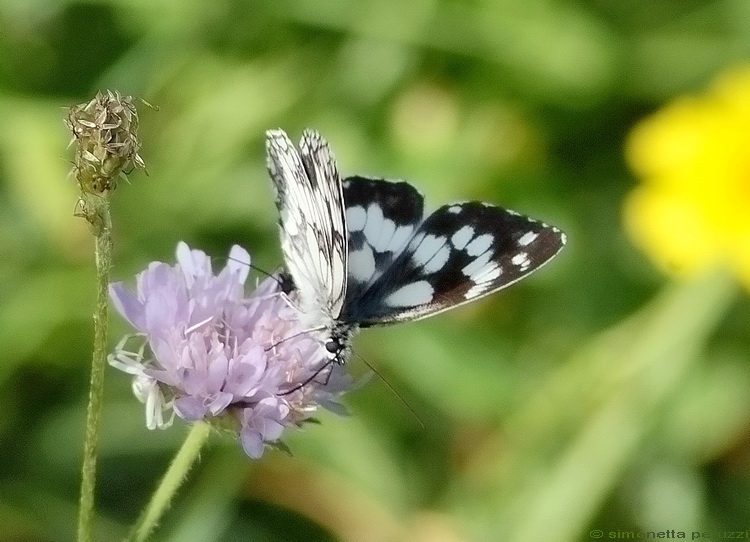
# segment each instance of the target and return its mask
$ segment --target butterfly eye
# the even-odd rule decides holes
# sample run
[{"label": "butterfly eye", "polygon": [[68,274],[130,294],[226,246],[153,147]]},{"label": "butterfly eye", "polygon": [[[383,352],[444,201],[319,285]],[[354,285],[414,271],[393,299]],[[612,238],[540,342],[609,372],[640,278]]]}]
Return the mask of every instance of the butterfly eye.
[{"label": "butterfly eye", "polygon": [[332,354],[334,354],[340,351],[341,349],[341,344],[338,340],[334,339],[330,339],[325,343],[325,347],[328,352]]},{"label": "butterfly eye", "polygon": [[281,272],[278,276],[279,286],[282,292],[287,295],[291,293],[295,289],[295,285],[292,276],[287,272]]}]

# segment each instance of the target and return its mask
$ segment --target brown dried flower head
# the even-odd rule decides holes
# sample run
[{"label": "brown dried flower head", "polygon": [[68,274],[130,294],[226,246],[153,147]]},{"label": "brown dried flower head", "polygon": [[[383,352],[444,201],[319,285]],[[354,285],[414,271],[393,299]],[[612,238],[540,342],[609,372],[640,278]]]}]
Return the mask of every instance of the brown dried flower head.
[{"label": "brown dried flower head", "polygon": [[138,115],[131,96],[121,96],[118,91],[99,92],[90,102],[77,105],[71,108],[65,121],[67,126],[72,132],[76,148],[73,171],[82,192],[104,196],[116,188],[118,178],[125,178],[125,174],[136,167],[145,169],[145,164],[138,152],[141,145],[137,137]]}]

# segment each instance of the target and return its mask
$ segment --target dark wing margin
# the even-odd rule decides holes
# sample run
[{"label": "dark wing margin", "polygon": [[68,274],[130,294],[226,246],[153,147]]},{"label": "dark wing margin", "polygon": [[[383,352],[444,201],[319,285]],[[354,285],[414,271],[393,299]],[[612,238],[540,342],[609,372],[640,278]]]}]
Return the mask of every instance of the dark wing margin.
[{"label": "dark wing margin", "polygon": [[356,299],[388,268],[405,247],[422,221],[423,215],[423,196],[408,182],[353,176],[344,180],[344,199],[346,207],[346,223],[349,237],[348,246],[348,280],[346,306]]},{"label": "dark wing margin", "polygon": [[392,265],[357,301],[352,307],[347,307],[347,316],[365,326],[391,323],[424,318],[483,297],[517,282],[541,267],[556,255],[565,244],[566,237],[559,229],[511,211],[480,202],[469,202],[443,206],[427,218]]},{"label": "dark wing margin", "polygon": [[268,169],[276,191],[276,203],[279,213],[281,244],[287,268],[299,293],[301,309],[308,314],[322,311],[326,317],[335,319],[339,316],[344,299],[346,287],[347,261],[345,217],[342,188],[334,157],[326,141],[316,131],[306,130],[303,134],[298,151],[283,130],[269,130],[267,134],[266,148]]}]

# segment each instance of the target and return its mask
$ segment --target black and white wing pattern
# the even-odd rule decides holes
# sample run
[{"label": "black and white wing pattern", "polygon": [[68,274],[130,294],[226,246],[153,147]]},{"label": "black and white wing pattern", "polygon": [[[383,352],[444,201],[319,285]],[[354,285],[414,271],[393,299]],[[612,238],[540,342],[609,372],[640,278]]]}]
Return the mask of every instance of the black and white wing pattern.
[{"label": "black and white wing pattern", "polygon": [[[442,206],[424,220],[408,221],[413,232],[405,242],[398,240],[400,247],[391,255],[385,268],[377,266],[372,281],[355,292],[348,291],[341,319],[356,323],[362,327],[424,318],[469,302],[511,285],[538,269],[558,253],[565,243],[565,235],[556,228],[506,209],[479,202],[467,202]],[[371,192],[376,185],[383,192],[389,192],[390,181],[352,178],[345,181],[345,196],[348,219],[351,209],[363,205],[348,196],[359,191],[357,186],[362,184]],[[375,226],[361,231],[365,254],[383,248],[382,235]],[[350,261],[355,253],[350,232]],[[380,229],[388,234],[393,227],[386,225]],[[374,211],[373,216],[378,219],[380,214]]]},{"label": "black and white wing pattern", "polygon": [[327,143],[317,132],[306,130],[301,139],[298,151],[282,130],[267,131],[268,169],[276,191],[276,203],[280,217],[279,221],[282,249],[287,269],[298,292],[298,303],[301,313],[309,325],[329,327],[339,318],[344,301],[347,279],[347,255],[345,221],[342,187],[334,158]]},{"label": "black and white wing pattern", "polygon": [[402,181],[394,182],[357,176],[346,178],[343,184],[346,209],[346,224],[348,236],[348,279],[345,305],[358,298],[390,267],[412,237],[422,221],[423,213],[423,196],[410,184]]},{"label": "black and white wing pattern", "polygon": [[351,338],[358,328],[424,318],[477,299],[513,284],[541,267],[557,254],[565,243],[565,236],[559,229],[514,212],[481,202],[468,202],[445,205],[424,218],[422,196],[410,183],[354,176],[341,181],[334,158],[325,140],[316,131],[304,131],[298,152],[282,130],[267,132],[268,167],[277,193],[276,203],[280,214],[281,243],[287,268],[296,291],[298,308],[305,324],[322,333],[330,363],[344,364],[348,358]]}]

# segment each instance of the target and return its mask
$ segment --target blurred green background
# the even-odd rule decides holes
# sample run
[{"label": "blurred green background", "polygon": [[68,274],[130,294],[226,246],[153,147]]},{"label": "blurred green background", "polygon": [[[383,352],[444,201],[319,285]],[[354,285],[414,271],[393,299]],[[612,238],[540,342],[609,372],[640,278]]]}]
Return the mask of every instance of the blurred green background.
[{"label": "blurred green background", "polygon": [[[140,104],[142,151],[150,176],[137,172],[114,193],[115,280],[127,280],[153,260],[172,262],[180,239],[215,256],[219,267],[234,242],[249,248],[257,265],[271,270],[281,263],[272,196],[264,165],[264,130],[281,126],[296,140],[304,127],[316,127],[330,140],[342,172],[398,177],[415,182],[432,208],[451,200],[484,199],[532,215],[566,230],[570,243],[546,269],[501,294],[427,321],[363,332],[355,349],[376,367],[424,421],[425,429],[378,378],[347,398],[350,418],[321,414],[322,425],[286,433],[293,457],[274,450],[252,463],[229,438],[214,438],[153,540],[162,541],[589,541],[600,531],[606,539],[626,539],[629,531],[698,531],[712,534],[750,529],[750,303],[730,278],[714,275],[677,285],[659,273],[629,241],[621,224],[621,202],[636,181],[624,161],[623,142],[635,123],[675,96],[703,90],[717,72],[750,57],[750,4],[745,0],[442,0],[341,2],[328,0],[0,1],[0,542],[69,541],[74,534],[90,356],[94,289],[92,241],[83,220],[73,217],[77,189],[71,178],[63,107],[89,100],[98,89],[116,89],[159,106],[158,112]],[[98,490],[97,540],[117,540],[127,531],[186,433],[185,423],[150,433],[127,376],[108,367]],[[129,329],[113,314],[112,345]]]}]

